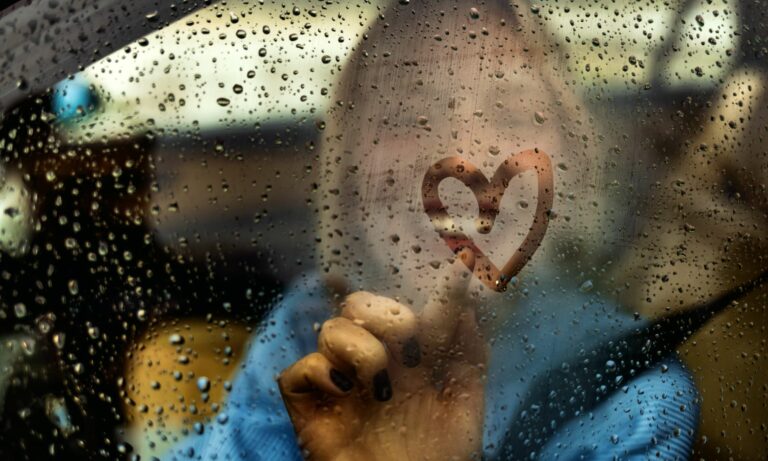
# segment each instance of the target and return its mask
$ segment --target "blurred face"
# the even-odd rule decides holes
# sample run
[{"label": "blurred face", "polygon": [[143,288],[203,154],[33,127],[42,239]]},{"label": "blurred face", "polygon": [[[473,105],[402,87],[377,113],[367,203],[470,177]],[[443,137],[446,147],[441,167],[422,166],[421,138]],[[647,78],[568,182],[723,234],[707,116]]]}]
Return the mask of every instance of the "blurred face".
[{"label": "blurred face", "polygon": [[[339,130],[324,151],[325,206],[320,233],[324,262],[356,287],[402,296],[418,306],[435,282],[435,278],[453,253],[436,230],[422,204],[422,180],[432,164],[452,155],[473,163],[489,180],[502,162],[521,151],[537,148],[549,154],[555,171],[555,192],[561,192],[569,160],[573,157],[564,141],[562,110],[546,75],[548,69],[525,52],[512,26],[499,26],[499,19],[481,15],[480,24],[466,16],[442,20],[403,34],[397,33],[349,63],[346,95],[334,115]],[[536,175],[532,171],[513,178],[504,193],[495,225],[487,235],[477,232],[478,204],[472,192],[457,179],[449,178],[440,183],[439,196],[448,209],[451,225],[462,231],[500,267],[518,250],[531,225],[536,205]],[[433,40],[434,31],[463,32],[440,41]],[[485,26],[490,33],[470,38],[469,27],[478,30]],[[478,290],[491,297],[498,295],[475,281]],[[550,225],[550,231],[560,225],[556,219]],[[529,266],[540,263],[541,258],[534,257]],[[562,199],[556,196],[554,210]]]}]

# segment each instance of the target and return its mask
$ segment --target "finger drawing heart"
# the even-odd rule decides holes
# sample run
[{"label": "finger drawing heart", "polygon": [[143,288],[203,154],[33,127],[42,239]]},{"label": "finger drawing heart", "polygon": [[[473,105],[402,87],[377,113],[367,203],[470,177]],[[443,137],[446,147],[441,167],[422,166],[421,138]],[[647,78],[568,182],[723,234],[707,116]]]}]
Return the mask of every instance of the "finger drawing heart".
[{"label": "finger drawing heart", "polygon": [[[527,150],[512,156],[499,166],[490,181],[486,177],[479,169],[469,162],[459,157],[447,157],[432,165],[426,173],[422,185],[422,196],[424,209],[437,231],[454,253],[469,247],[475,253],[474,275],[489,288],[498,291],[504,291],[510,279],[518,273],[530,259],[540,244],[545,234],[548,224],[554,196],[552,167],[548,155],[538,150]],[[528,233],[520,246],[503,266],[500,270],[474,242],[453,223],[446,208],[439,197],[438,186],[445,178],[454,178],[459,180],[472,191],[479,205],[479,215],[476,223],[478,232],[485,234],[490,232],[499,213],[499,206],[504,193],[512,179],[516,176],[530,170],[536,171],[538,184],[537,205],[532,223]]]}]

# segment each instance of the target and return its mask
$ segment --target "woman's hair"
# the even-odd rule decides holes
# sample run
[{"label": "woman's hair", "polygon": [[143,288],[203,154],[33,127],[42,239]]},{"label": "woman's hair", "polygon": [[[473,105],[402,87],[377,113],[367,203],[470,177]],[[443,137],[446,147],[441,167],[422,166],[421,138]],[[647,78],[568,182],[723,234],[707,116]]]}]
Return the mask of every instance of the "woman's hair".
[{"label": "woman's hair", "polygon": [[[555,191],[569,196],[571,210],[555,209],[567,225],[560,226],[558,241],[572,248],[574,243],[600,240],[600,236],[588,237],[590,233],[600,232],[596,223],[600,210],[596,184],[600,179],[597,137],[590,119],[560,75],[560,56],[542,29],[520,10],[504,1],[489,1],[472,8],[461,1],[432,1],[396,2],[377,18],[351,55],[336,86],[323,143],[321,167],[320,258],[324,268],[343,275],[379,272],[376,276],[391,277],[381,262],[369,264],[375,260],[369,247],[380,243],[367,241],[364,235],[369,229],[360,221],[369,209],[388,205],[379,180],[397,166],[397,159],[384,155],[364,159],[370,170],[360,171],[361,157],[371,155],[361,148],[379,143],[383,134],[396,137],[415,127],[429,137],[441,123],[460,123],[450,119],[459,94],[498,99],[486,101],[469,101],[481,107],[503,104],[503,116],[489,115],[484,123],[498,124],[499,134],[515,130],[505,117],[532,123],[540,118],[549,133],[556,130],[568,152],[548,152],[559,169]],[[531,74],[544,94],[506,93],[492,91],[493,82],[511,78],[525,81]],[[521,98],[541,101],[542,113],[517,114]],[[356,175],[369,178],[365,186],[351,191],[348,181]],[[409,182],[418,181],[433,161],[426,157],[423,163],[415,162],[424,171],[415,171]],[[485,91],[475,89],[473,85],[486,85]],[[403,193],[403,188],[395,188],[392,193]]]}]

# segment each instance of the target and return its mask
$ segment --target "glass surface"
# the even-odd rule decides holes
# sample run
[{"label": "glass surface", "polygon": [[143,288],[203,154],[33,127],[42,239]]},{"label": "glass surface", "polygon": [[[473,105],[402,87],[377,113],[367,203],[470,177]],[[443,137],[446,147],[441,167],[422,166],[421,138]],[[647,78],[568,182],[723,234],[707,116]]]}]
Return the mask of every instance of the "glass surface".
[{"label": "glass surface", "polygon": [[[764,282],[768,256],[768,35],[762,0],[637,2],[622,0],[513,2],[487,1],[262,2],[242,0],[160,7],[93,1],[78,9],[52,2],[10,4],[1,16],[3,87],[0,119],[0,457],[4,459],[190,459],[239,452],[245,459],[293,459],[259,438],[269,430],[281,431],[287,450],[297,444],[275,380],[285,366],[304,357],[325,319],[343,314],[345,294],[364,290],[399,301],[414,311],[425,330],[442,320],[425,315],[452,267],[458,267],[468,286],[462,294],[490,357],[465,363],[483,384],[472,395],[477,434],[453,436],[458,459],[626,459],[630,454],[691,459],[767,459],[768,411],[766,409],[766,288]],[[422,421],[402,417],[395,441],[430,427],[438,433],[422,443],[444,447],[445,415],[428,408]],[[430,352],[425,338],[421,355],[445,353],[454,360],[463,351],[465,336],[454,334]],[[304,441],[304,455],[315,459],[343,459]],[[391,424],[404,391],[395,370]],[[104,11],[106,25],[77,19]],[[476,264],[455,262],[467,247]],[[356,385],[366,386],[361,370],[351,372]],[[390,452],[361,435],[372,451]],[[452,381],[433,378],[441,393]],[[429,373],[446,373],[440,360]]]}]

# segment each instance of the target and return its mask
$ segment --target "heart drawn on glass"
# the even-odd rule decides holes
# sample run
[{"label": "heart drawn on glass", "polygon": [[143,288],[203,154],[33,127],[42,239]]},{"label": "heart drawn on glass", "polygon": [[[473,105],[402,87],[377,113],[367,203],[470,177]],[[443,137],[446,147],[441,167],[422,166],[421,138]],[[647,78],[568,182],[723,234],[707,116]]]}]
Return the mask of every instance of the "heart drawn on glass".
[{"label": "heart drawn on glass", "polygon": [[[539,150],[526,150],[510,157],[499,166],[490,181],[486,177],[475,165],[459,157],[447,157],[432,165],[425,174],[422,185],[422,196],[424,208],[436,230],[455,254],[465,248],[471,249],[475,255],[474,275],[490,289],[501,292],[505,290],[508,283],[524,266],[530,259],[539,246],[544,236],[548,225],[554,197],[553,184],[553,174],[549,155]],[[513,177],[530,170],[536,171],[538,184],[537,205],[533,220],[528,233],[520,246],[503,266],[500,270],[471,239],[457,228],[439,197],[438,186],[445,178],[454,178],[459,180],[472,191],[479,205],[479,216],[476,221],[477,231],[482,234],[489,234],[499,213],[499,206],[504,193]]]}]

